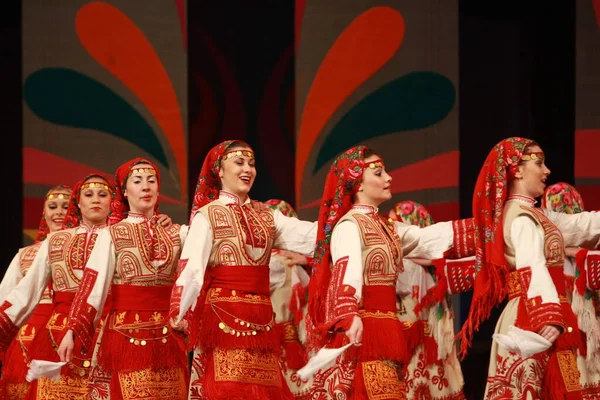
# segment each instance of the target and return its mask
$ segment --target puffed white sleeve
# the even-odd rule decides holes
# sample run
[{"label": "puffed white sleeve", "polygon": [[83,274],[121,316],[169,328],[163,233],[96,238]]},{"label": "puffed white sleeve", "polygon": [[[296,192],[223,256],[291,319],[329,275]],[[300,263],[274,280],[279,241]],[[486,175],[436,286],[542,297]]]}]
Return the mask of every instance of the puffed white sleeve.
[{"label": "puffed white sleeve", "polygon": [[293,217],[284,216],[279,210],[274,210],[275,237],[274,248],[288,250],[297,252],[306,256],[312,256],[315,248],[318,226],[318,222],[313,222],[303,221]]},{"label": "puffed white sleeve", "polygon": [[179,323],[187,312],[195,309],[197,300],[204,282],[204,277],[209,258],[211,253],[213,241],[213,236],[212,229],[209,222],[203,214],[198,211],[194,217],[186,238],[179,263],[178,276],[172,291],[170,303],[170,317],[175,319]]}]

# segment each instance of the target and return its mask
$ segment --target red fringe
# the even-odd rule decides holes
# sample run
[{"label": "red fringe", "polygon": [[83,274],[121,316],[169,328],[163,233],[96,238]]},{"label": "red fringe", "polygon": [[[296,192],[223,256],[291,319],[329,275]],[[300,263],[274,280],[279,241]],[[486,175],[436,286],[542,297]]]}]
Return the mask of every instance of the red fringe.
[{"label": "red fringe", "polygon": [[589,250],[583,249],[577,252],[575,258],[576,263],[576,267],[580,274],[576,279],[575,286],[579,294],[583,296],[586,288],[587,282],[587,277],[585,265],[585,261]]},{"label": "red fringe", "polygon": [[363,330],[362,346],[359,347],[359,361],[368,361],[384,359],[389,360],[396,361],[400,363],[407,363],[410,359],[411,354],[408,351],[409,346],[417,346],[413,343],[407,343],[407,339],[402,328],[401,322],[397,318],[377,318],[363,317],[362,320],[364,329]]},{"label": "red fringe", "polygon": [[179,366],[187,368],[188,364],[186,348],[183,338],[179,335],[173,334],[167,338],[167,342],[163,343],[159,340],[148,340],[145,346],[131,344],[129,338],[114,330],[107,327],[104,332],[100,346],[98,356],[98,361],[102,366],[105,371],[109,372],[139,370],[147,368],[157,369],[163,367],[170,367]]},{"label": "red fringe", "polygon": [[352,385],[352,389],[349,397],[353,400],[370,400],[369,396],[366,390],[363,373],[362,362],[358,362],[355,371],[354,381]]},{"label": "red fringe", "polygon": [[474,292],[468,316],[456,338],[461,340],[459,355],[460,359],[464,359],[469,348],[475,331],[479,329],[481,323],[488,319],[493,308],[499,304],[505,298],[507,293],[506,286],[507,278],[509,271],[505,265],[499,265],[489,264],[480,269],[476,276],[474,284]]},{"label": "red fringe", "polygon": [[281,400],[293,400],[294,398],[283,376],[280,371],[281,387],[269,386],[261,385],[253,383],[247,383],[227,381],[215,381],[214,362],[212,351],[207,353],[204,374],[199,378],[202,389],[202,393],[204,398],[212,400],[235,400],[258,399]]},{"label": "red fringe", "polygon": [[[49,330],[45,326],[36,335],[32,343],[29,359],[33,359],[44,360],[56,362],[60,361],[58,354],[52,343]],[[57,344],[59,345],[66,331],[65,332],[53,333]],[[78,347],[79,341],[75,341],[75,346]],[[74,352],[75,357],[79,355]]]},{"label": "red fringe", "polygon": [[26,382],[25,378],[29,368],[25,361],[20,342],[15,338],[6,350],[5,361],[2,367],[2,380],[8,383]]},{"label": "red fringe", "polygon": [[301,368],[308,363],[308,359],[306,351],[296,336],[295,340],[285,340],[284,328],[285,329],[282,325],[279,329],[282,335],[282,340],[284,351],[284,356],[287,367],[292,369],[297,370]]},{"label": "red fringe", "polygon": [[[231,328],[246,331],[249,327],[241,326],[236,322],[234,318],[217,309],[218,315],[211,309],[210,304],[205,304],[203,308],[203,317],[199,325],[198,342],[199,347],[204,350],[218,347],[227,348],[254,348],[268,350],[280,349],[281,345],[280,339],[281,337],[280,329],[275,325],[270,331],[257,331],[257,335],[252,335],[240,336],[228,334],[221,330],[219,326],[221,319]],[[238,303],[216,303],[217,305],[236,317],[249,322],[266,324],[273,319],[273,311],[271,305],[261,305],[242,302]]]},{"label": "red fringe", "polygon": [[448,291],[447,277],[445,273],[446,261],[445,259],[437,259],[432,261],[435,268],[435,274],[436,284],[428,290],[421,300],[417,303],[414,309],[415,314],[418,316],[423,309],[427,309],[442,302],[445,298]]},{"label": "red fringe", "polygon": [[438,358],[438,345],[434,338],[430,336],[424,336],[424,351],[426,367],[427,366],[433,365],[442,362]]},{"label": "red fringe", "polygon": [[289,308],[294,318],[295,325],[299,325],[301,320],[303,319],[303,307],[306,303],[307,288],[303,287],[301,283],[297,283],[292,289],[292,293],[290,301]]},{"label": "red fringe", "polygon": [[581,390],[567,392],[561,372],[556,353],[554,350],[547,365],[544,381],[541,391],[541,398],[543,399],[583,400],[583,396]]}]

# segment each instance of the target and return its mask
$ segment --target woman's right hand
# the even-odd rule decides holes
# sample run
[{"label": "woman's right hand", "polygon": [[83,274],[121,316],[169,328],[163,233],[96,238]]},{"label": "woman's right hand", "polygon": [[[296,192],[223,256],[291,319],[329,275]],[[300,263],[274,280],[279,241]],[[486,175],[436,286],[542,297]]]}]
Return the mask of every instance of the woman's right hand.
[{"label": "woman's right hand", "polygon": [[351,343],[360,344],[362,340],[363,330],[363,324],[361,318],[357,316],[354,316],[350,328],[346,331],[346,335],[349,339]]},{"label": "woman's right hand", "polygon": [[72,330],[68,330],[63,338],[57,351],[59,355],[61,362],[70,362],[72,358],[72,354],[74,346],[74,336]]},{"label": "woman's right hand", "polygon": [[183,332],[187,331],[189,326],[188,321],[184,319],[178,323],[176,322],[175,318],[171,318],[170,320],[170,324],[172,328],[172,329]]},{"label": "woman's right hand", "polygon": [[544,325],[538,333],[538,334],[546,339],[551,343],[555,343],[553,342],[559,337],[560,333],[559,329],[552,325]]}]

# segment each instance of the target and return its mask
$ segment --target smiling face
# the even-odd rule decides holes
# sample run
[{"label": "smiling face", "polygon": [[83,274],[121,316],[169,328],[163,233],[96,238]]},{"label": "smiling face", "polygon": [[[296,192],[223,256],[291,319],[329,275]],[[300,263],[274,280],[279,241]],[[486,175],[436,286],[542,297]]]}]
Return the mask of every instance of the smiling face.
[{"label": "smiling face", "polygon": [[219,176],[222,190],[229,192],[243,199],[245,199],[253,185],[256,175],[256,171],[254,154],[251,148],[246,146],[232,146],[223,157],[221,161],[221,167],[219,172]]},{"label": "smiling face", "polygon": [[515,175],[514,185],[518,190],[519,193],[535,198],[541,196],[544,192],[547,179],[551,172],[545,165],[545,158],[539,145],[534,145],[527,148],[518,167],[518,170]]},{"label": "smiling face", "polygon": [[131,212],[151,216],[154,214],[154,209],[159,195],[158,180],[157,173],[153,166],[143,163],[134,165],[126,181],[124,195],[128,202]]},{"label": "smiling face", "polygon": [[62,188],[60,189],[52,189],[47,195],[44,205],[44,218],[51,233],[61,230],[63,225],[68,207],[71,191],[66,189]]},{"label": "smiling face", "polygon": [[386,171],[382,160],[376,155],[371,155],[364,159],[364,165],[365,165],[361,184],[356,195],[356,203],[371,205],[377,207],[382,203],[392,198],[391,187],[392,178]]},{"label": "smiling face", "polygon": [[111,194],[109,183],[100,177],[98,176],[93,176],[85,180],[81,188],[78,206],[80,208],[83,222],[89,225],[100,225],[105,224],[110,210]]}]

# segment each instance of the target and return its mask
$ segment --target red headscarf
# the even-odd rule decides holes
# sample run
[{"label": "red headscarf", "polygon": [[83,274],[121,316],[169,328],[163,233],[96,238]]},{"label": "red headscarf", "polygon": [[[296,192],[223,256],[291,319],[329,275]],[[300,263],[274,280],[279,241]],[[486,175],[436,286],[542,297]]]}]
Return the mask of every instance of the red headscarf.
[{"label": "red headscarf", "polygon": [[361,182],[364,169],[364,153],[367,148],[366,146],[358,146],[350,149],[336,158],[327,176],[326,180],[319,213],[317,239],[312,266],[312,277],[309,284],[309,301],[308,312],[312,325],[311,329],[319,336],[323,333],[321,331],[325,321],[325,308],[327,291],[331,278],[331,251],[330,246],[333,229],[337,223],[352,207],[355,195]]},{"label": "red headscarf", "polygon": [[[113,225],[119,222],[125,218],[130,210],[128,202],[123,194],[125,189],[128,177],[136,165],[141,164],[149,164],[156,172],[158,188],[160,189],[160,171],[155,165],[146,159],[142,158],[135,158],[125,163],[118,168],[115,174],[115,183],[112,202],[111,203],[111,211],[108,220],[108,225]],[[154,210],[156,215],[159,213],[159,202],[157,201]]]},{"label": "red headscarf", "polygon": [[108,177],[101,174],[90,174],[80,181],[76,183],[71,194],[69,205],[62,229],[78,227],[82,219],[82,215],[79,206],[80,197],[83,184],[91,178],[98,178],[94,180],[86,183],[104,186],[103,187],[111,193],[112,195],[114,191],[114,182]]},{"label": "red headscarf", "polygon": [[546,188],[546,189],[542,197],[542,207],[552,211],[573,214],[585,211],[583,199],[581,195],[576,188],[565,182],[560,182]]},{"label": "red headscarf", "polygon": [[531,139],[512,137],[503,140],[494,146],[486,159],[478,177],[474,191],[472,207],[475,227],[476,259],[475,269],[477,274],[474,285],[474,292],[468,317],[458,335],[461,339],[461,355],[465,355],[472,339],[473,334],[484,320],[488,318],[493,308],[503,300],[506,295],[506,276],[508,272],[504,253],[503,210],[508,193],[508,181],[514,179],[519,164],[527,147],[536,144]]},{"label": "red headscarf", "polygon": [[220,143],[211,149],[205,158],[202,168],[199,175],[193,200],[192,208],[190,218],[190,226],[197,211],[202,207],[218,198],[220,187],[220,182],[219,173],[221,166],[221,160],[228,150],[234,144],[246,144],[242,142],[234,140],[228,140]]},{"label": "red headscarf", "polygon": [[277,199],[270,199],[265,202],[271,209],[280,211],[284,216],[293,217],[297,218],[297,214],[291,205],[287,202],[283,200]]},{"label": "red headscarf", "polygon": [[43,241],[47,236],[50,232],[49,227],[46,221],[44,212],[46,203],[50,198],[50,196],[56,194],[69,197],[71,195],[72,191],[70,187],[66,185],[57,185],[49,190],[46,194],[44,202],[44,208],[38,229],[38,232],[36,237],[35,242],[36,243]]}]

